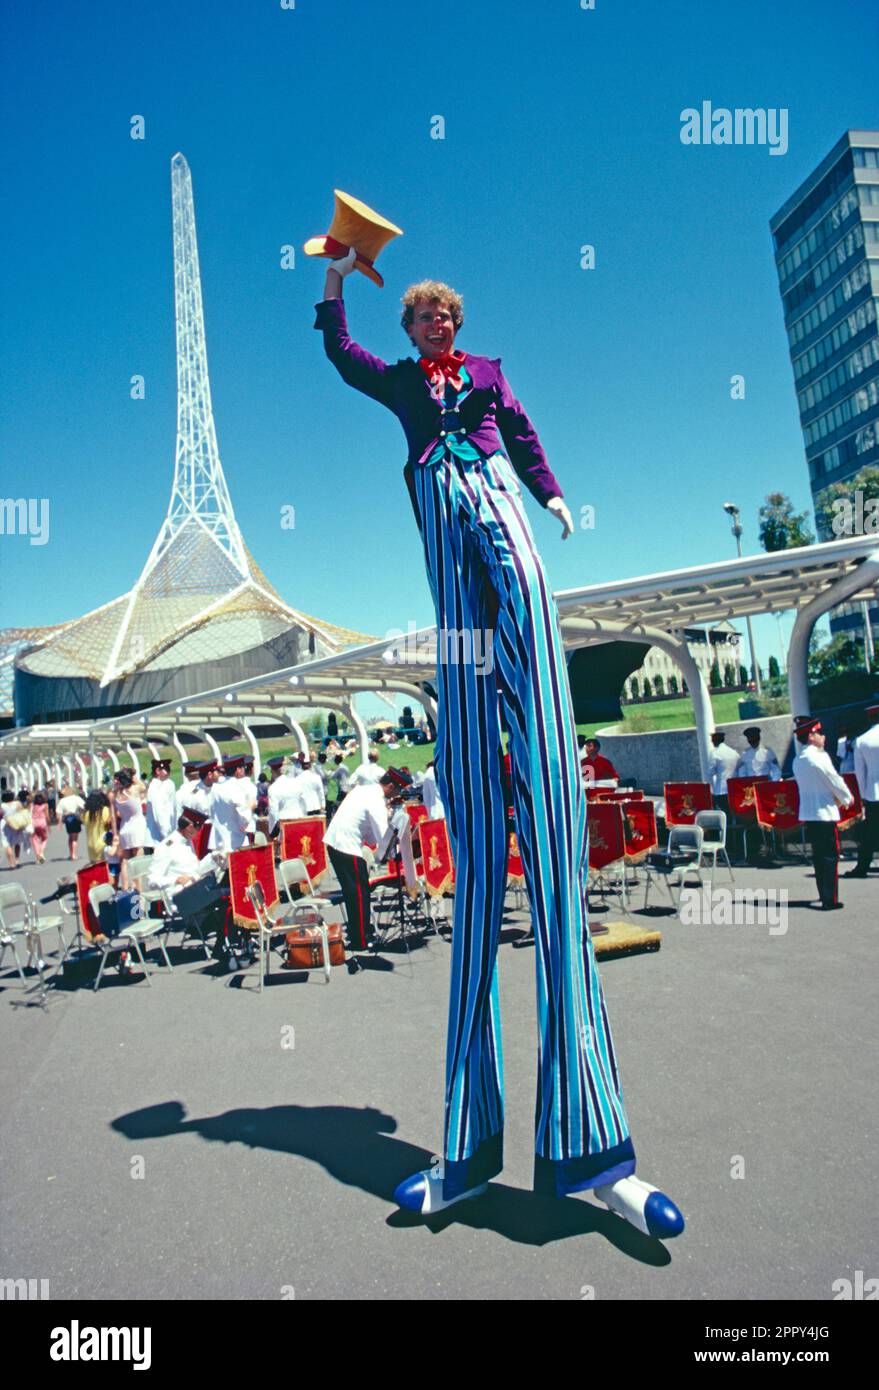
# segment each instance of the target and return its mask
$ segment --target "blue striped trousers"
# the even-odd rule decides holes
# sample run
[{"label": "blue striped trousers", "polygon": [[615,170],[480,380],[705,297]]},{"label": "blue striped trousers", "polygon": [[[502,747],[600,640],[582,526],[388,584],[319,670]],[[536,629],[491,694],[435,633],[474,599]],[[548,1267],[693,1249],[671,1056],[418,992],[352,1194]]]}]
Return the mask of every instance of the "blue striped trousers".
[{"label": "blue striped trousers", "polygon": [[635,1164],[605,1004],[586,924],[586,809],[569,686],[556,610],[521,498],[519,480],[504,453],[467,461],[447,450],[442,458],[413,472],[417,511],[438,627],[436,777],[447,815],[456,872],[445,1090],[444,1196],[448,1198],[498,1174],[503,1162],[503,1080],[496,959],[506,885],[508,826],[503,794],[501,716],[509,736],[514,808],[536,939],[538,1047],[535,1188],[558,1195],[610,1182],[634,1172]]}]

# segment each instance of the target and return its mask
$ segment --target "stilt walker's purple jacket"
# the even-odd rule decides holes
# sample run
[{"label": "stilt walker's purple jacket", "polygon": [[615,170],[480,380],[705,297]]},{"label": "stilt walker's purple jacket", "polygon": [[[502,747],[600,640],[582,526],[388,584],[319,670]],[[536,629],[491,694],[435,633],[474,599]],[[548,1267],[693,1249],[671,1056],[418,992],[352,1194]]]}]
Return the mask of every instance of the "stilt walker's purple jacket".
[{"label": "stilt walker's purple jacket", "polygon": [[[410,448],[404,474],[417,514],[412,476],[414,469],[422,464],[438,440],[441,409],[419,364],[411,357],[390,364],[373,355],[352,340],[348,331],[343,299],[333,298],[317,303],[314,327],[323,331],[326,354],[347,383],[382,403],[399,417]],[[487,456],[503,447],[519,477],[544,508],[552,497],[562,496],[562,490],[549,467],[535,429],[520,402],[516,400],[500,368],[501,359],[491,359],[466,352],[466,364],[473,386],[457,407],[468,441]]]}]

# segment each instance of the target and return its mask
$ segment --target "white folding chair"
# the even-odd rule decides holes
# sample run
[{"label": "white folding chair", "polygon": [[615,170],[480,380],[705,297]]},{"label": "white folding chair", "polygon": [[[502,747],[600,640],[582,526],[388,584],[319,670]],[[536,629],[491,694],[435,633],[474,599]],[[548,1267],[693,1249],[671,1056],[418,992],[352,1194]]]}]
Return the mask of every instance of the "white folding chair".
[{"label": "white folding chair", "polygon": [[703,830],[703,838],[701,852],[703,858],[710,856],[710,871],[709,884],[713,889],[714,875],[717,865],[718,856],[722,856],[728,869],[731,881],[735,882],[734,875],[726,848],[727,826],[727,817],[725,812],[718,810],[703,810],[696,813],[695,825]]},{"label": "white folding chair", "polygon": [[[263,992],[266,979],[270,973],[272,941],[276,936],[285,935],[297,926],[295,914],[279,907],[269,908],[266,903],[263,887],[258,879],[245,889],[246,896],[253,906],[257,921],[256,928],[259,945],[259,993]],[[315,924],[321,935],[323,963],[312,967],[300,967],[304,969],[323,969],[326,984],[331,981],[330,951],[326,925],[321,914]],[[314,907],[319,900],[307,901],[299,898],[295,906]]]},{"label": "white folding chair", "polygon": [[[39,907],[19,882],[0,886],[0,965],[7,949],[11,948],[20,977],[25,978],[17,950],[16,940],[23,940],[28,950],[26,968],[33,964],[38,971],[44,969],[42,942],[46,933],[57,930],[62,961],[66,958],[69,948],[63,933],[63,919],[60,915],[41,916]],[[21,920],[10,921],[10,913],[21,911]]]},{"label": "white folding chair", "polygon": [[[93,941],[93,945],[101,951],[102,958],[94,986],[95,992],[99,988],[107,962],[112,955],[125,951],[133,951],[141,963],[146,983],[152,986],[143,949],[144,944],[164,930],[164,920],[144,918],[141,924],[129,924],[124,931],[104,942]],[[94,885],[89,891],[89,903],[95,919],[99,921],[99,911],[101,902],[113,900],[116,890],[112,883]],[[172,967],[164,942],[158,938],[154,943],[161,952],[170,972]]]},{"label": "white folding chair", "polygon": [[[291,906],[309,906],[322,908],[331,906],[331,901],[316,895],[304,861],[300,858],[281,860],[276,869],[281,881],[281,888]],[[307,891],[300,897],[294,898],[291,891],[292,887],[304,885]]]},{"label": "white folding chair", "polygon": [[678,887],[682,889],[688,874],[695,873],[700,885],[702,884],[701,870],[704,833],[700,825],[695,824],[688,826],[675,826],[670,828],[667,848],[669,852],[688,851],[695,853],[695,859],[672,870],[668,876],[669,884],[672,877],[677,879]]}]

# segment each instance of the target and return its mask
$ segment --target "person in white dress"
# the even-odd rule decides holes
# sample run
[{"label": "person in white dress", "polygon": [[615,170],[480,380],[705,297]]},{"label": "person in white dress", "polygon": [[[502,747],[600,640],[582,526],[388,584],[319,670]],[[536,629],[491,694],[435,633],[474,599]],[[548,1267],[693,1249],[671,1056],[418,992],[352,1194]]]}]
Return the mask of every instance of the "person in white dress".
[{"label": "person in white dress", "polygon": [[872,726],[856,740],[854,750],[854,770],[864,807],[865,819],[861,832],[857,865],[846,877],[867,877],[874,856],[879,850],[879,702],[867,707],[866,714]]},{"label": "person in white dress", "polygon": [[122,887],[127,887],[124,869],[124,861],[140,854],[149,842],[149,837],[144,809],[146,788],[130,769],[122,768],[114,775],[114,790],[110,793],[111,817],[115,817],[115,826],[123,861],[123,872],[120,882]]},{"label": "person in white dress", "polygon": [[153,775],[148,787],[146,816],[149,835],[154,845],[158,845],[174,831],[178,817],[176,807],[177,793],[170,775],[171,759],[153,759],[152,764]]}]

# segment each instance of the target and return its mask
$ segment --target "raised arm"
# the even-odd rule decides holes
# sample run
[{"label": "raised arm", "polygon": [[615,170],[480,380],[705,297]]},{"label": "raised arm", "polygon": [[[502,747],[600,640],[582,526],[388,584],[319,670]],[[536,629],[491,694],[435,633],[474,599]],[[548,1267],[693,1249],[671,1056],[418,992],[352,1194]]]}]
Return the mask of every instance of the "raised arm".
[{"label": "raised arm", "polygon": [[326,355],[347,383],[391,408],[391,387],[389,377],[390,365],[353,341],[348,331],[344,301],[342,295],[342,280],[354,267],[355,253],[352,249],[348,256],[331,264],[327,270],[324,300],[315,306],[316,312],[315,328],[322,331]]}]

